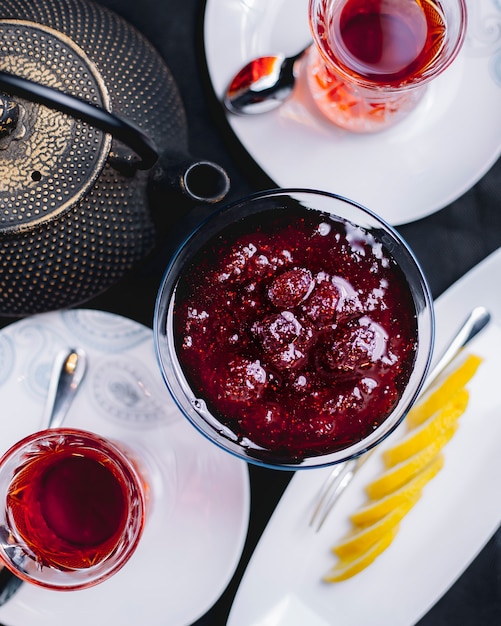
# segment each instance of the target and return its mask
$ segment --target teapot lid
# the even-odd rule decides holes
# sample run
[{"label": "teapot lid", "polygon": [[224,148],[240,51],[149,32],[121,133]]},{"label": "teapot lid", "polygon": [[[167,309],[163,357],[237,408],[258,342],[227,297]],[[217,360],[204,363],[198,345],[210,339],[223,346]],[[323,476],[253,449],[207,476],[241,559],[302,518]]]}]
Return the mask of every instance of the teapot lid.
[{"label": "teapot lid", "polygon": [[[96,180],[105,164],[111,145],[111,136],[78,119],[47,107],[5,94],[0,95],[0,232],[17,232],[32,228],[39,223],[54,219],[79,202]],[[0,19],[0,69],[85,99],[92,104],[110,111],[110,98],[103,79],[95,65],[78,45],[64,34],[47,26],[24,20]]]}]

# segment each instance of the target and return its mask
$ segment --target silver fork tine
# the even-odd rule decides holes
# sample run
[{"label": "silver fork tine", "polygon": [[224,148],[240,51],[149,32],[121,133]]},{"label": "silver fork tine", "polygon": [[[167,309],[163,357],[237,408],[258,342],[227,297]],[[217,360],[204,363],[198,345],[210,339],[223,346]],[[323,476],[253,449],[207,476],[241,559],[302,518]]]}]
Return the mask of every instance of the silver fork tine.
[{"label": "silver fork tine", "polygon": [[346,466],[349,462],[341,463],[335,466],[331,471],[322,486],[315,509],[310,520],[310,526],[314,525],[316,518],[319,514],[327,500],[330,496],[331,490],[335,490],[340,481],[346,468]]},{"label": "silver fork tine", "polygon": [[348,485],[356,473],[374,452],[374,448],[359,457],[345,462],[339,466],[339,470],[331,480],[332,474],[327,480],[328,485],[324,485],[323,491],[323,495],[314,512],[310,521],[310,526],[314,526],[317,533],[320,530],[338,498]]},{"label": "silver fork tine", "polygon": [[[322,526],[336,502],[357,472],[378,447],[376,447],[355,459],[350,460],[335,466],[323,485],[317,504],[310,520],[310,524],[318,532]],[[443,371],[459,353],[490,321],[490,313],[483,307],[477,307],[472,310],[463,324],[453,338],[444,353],[428,376],[420,392],[420,397],[433,384]]]}]

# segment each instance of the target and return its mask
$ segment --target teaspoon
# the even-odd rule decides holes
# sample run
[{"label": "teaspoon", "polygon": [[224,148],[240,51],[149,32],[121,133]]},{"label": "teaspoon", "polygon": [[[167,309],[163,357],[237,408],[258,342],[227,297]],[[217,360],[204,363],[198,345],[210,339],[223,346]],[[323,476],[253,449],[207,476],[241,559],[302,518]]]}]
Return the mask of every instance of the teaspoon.
[{"label": "teaspoon", "polygon": [[56,428],[60,426],[65,418],[67,413],[86,371],[86,355],[84,351],[80,349],[69,349],[71,350],[61,352],[56,358],[52,371],[43,422],[45,428]]},{"label": "teaspoon", "polygon": [[223,101],[226,108],[232,113],[244,115],[268,112],[281,105],[291,95],[296,79],[294,69],[296,61],[300,59],[308,49],[309,45],[291,58],[282,55],[258,57],[247,64],[232,79],[226,91]]}]

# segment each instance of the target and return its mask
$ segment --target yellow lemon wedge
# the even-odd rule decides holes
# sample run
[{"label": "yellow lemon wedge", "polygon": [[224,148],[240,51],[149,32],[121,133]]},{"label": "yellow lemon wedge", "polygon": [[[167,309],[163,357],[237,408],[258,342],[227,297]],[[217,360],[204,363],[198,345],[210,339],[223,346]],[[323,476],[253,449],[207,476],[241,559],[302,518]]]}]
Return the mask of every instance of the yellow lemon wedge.
[{"label": "yellow lemon wedge", "polygon": [[340,559],[324,576],[324,581],[331,583],[344,581],[356,575],[367,567],[383,552],[389,547],[397,533],[399,528],[398,523],[383,535],[377,542],[372,545],[370,549],[354,559]]},{"label": "yellow lemon wedge", "polygon": [[469,398],[469,392],[463,387],[448,401],[443,404],[443,407],[432,416],[418,428],[411,431],[409,435],[393,446],[384,451],[382,455],[383,461],[387,467],[392,467],[404,461],[424,449],[440,436],[440,434],[452,427],[466,410]]},{"label": "yellow lemon wedge", "polygon": [[360,529],[356,529],[345,537],[345,539],[336,544],[332,549],[335,554],[342,559],[354,559],[363,554],[368,550],[394,527],[399,524],[402,519],[420,498],[422,492],[416,492],[401,505],[396,508],[383,518],[374,524]]},{"label": "yellow lemon wedge", "polygon": [[382,459],[386,470],[365,487],[369,501],[351,515],[352,531],[333,547],[332,551],[337,555],[338,561],[322,578],[327,582],[339,582],[352,577],[368,567],[392,542],[398,531],[401,521],[419,499],[426,484],[434,478],[444,465],[444,457],[441,451],[453,436],[458,426],[459,419],[466,409],[469,399],[469,393],[465,387],[474,375],[482,361],[481,357],[470,353],[442,382],[409,411],[406,420],[409,432],[401,439],[383,452]]},{"label": "yellow lemon wedge", "polygon": [[457,422],[444,431],[426,447],[403,462],[387,470],[377,478],[366,486],[366,492],[371,499],[375,500],[384,497],[395,491],[405,484],[432,461],[433,459],[450,440],[454,434],[457,428]]},{"label": "yellow lemon wedge", "polygon": [[483,359],[477,355],[473,354],[469,354],[462,363],[451,372],[439,386],[411,409],[408,414],[405,421],[409,429],[415,428],[425,422],[428,418],[439,410],[459,390],[467,384],[475,374]]},{"label": "yellow lemon wedge", "polygon": [[406,484],[392,493],[381,499],[374,501],[369,501],[367,505],[363,506],[350,516],[350,520],[355,526],[362,527],[375,523],[387,515],[393,510],[405,504],[414,498],[416,494],[419,494],[427,483],[442,469],[444,462],[444,458],[442,454],[438,454],[430,463],[411,480]]}]

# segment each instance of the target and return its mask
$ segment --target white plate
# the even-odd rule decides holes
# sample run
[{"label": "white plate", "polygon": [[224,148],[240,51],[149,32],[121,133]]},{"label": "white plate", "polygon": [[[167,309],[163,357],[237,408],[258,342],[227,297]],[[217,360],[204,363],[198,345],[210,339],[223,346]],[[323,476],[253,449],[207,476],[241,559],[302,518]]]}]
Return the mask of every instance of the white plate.
[{"label": "white plate", "polygon": [[[243,117],[228,114],[228,120],[240,141],[259,166],[281,187],[310,187],[338,193],[365,205],[393,224],[402,224],[425,216],[447,205],[465,192],[487,172],[501,152],[501,0],[468,0],[469,18],[467,40],[458,58],[442,76],[430,85],[424,98],[408,118],[388,131],[371,135],[356,135],[340,129],[325,121],[317,111],[301,79],[292,97],[280,108],[266,114]],[[294,54],[310,40],[307,19],[307,0],[207,0],[204,25],[206,59],[215,94],[220,98],[234,74],[254,57],[275,53]]]},{"label": "white plate", "polygon": [[[486,358],[470,385],[470,402],[454,437],[445,448],[444,468],[425,488],[420,500],[402,522],[398,534],[390,547],[368,568],[353,578],[338,584],[322,583],[321,578],[336,562],[330,549],[351,528],[347,517],[365,501],[363,487],[380,472],[382,464],[380,454],[374,454],[360,470],[331,513],[318,534],[308,525],[318,493],[331,469],[298,471],[286,490],[257,547],[242,580],[231,611],[228,626],[359,626],[364,623],[373,626],[410,626],[425,614],[455,581],[479,552],[501,523],[501,501],[499,497],[501,478],[501,457],[498,452],[501,433],[499,386],[499,356],[501,349],[501,293],[498,288],[501,263],[501,249],[468,274],[437,301],[437,357],[474,305],[485,305],[493,314],[495,321],[466,348]],[[403,436],[398,428],[382,447]]]},{"label": "white plate", "polygon": [[0,401],[2,420],[1,453],[21,437],[40,428],[52,362],[61,347],[82,347],[88,353],[89,365],[86,376],[64,424],[89,429],[106,436],[127,441],[148,450],[156,466],[153,478],[154,503],[139,546],[129,562],[114,577],[91,589],[68,593],[44,590],[24,583],[15,596],[0,609],[0,622],[13,626],[68,626],[118,624],[122,626],[183,626],[193,622],[210,608],[225,588],[233,574],[240,557],[247,531],[250,505],[248,470],[246,464],[221,451],[198,434],[179,413],[162,381],[155,355],[151,330],[133,321],[108,313],[86,310],[75,310],[40,315],[12,324],[0,332]]}]

